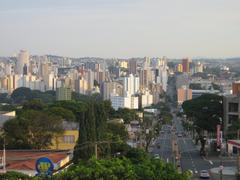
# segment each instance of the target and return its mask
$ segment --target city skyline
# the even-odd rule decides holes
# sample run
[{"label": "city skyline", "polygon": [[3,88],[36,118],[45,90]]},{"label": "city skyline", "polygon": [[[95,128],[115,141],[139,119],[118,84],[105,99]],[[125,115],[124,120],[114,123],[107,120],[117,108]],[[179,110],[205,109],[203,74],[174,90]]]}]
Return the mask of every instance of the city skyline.
[{"label": "city skyline", "polygon": [[52,54],[61,56],[78,57],[86,57],[86,56],[107,58],[118,57],[123,58],[151,56],[166,56],[171,58],[196,57],[208,57],[212,58],[239,57],[240,36],[238,34],[240,31],[240,14],[238,10],[240,2],[236,0],[231,0],[231,3],[223,0],[204,1],[198,2],[191,0],[187,0],[183,3],[176,0],[166,1],[138,1],[134,0],[130,1],[122,0],[111,1],[107,0],[77,1],[73,0],[69,1],[55,0],[50,1],[43,0],[39,2],[26,0],[20,2],[12,0],[8,1],[2,0],[0,10],[0,20],[1,26],[0,41],[1,56],[10,56],[22,49],[26,49],[32,54]]}]

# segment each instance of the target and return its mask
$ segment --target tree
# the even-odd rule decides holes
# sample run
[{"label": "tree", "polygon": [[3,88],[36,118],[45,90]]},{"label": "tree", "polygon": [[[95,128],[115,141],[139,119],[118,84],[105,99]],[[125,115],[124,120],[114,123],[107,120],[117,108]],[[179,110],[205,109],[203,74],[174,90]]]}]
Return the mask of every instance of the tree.
[{"label": "tree", "polygon": [[26,101],[30,99],[31,97],[31,90],[28,88],[24,87],[20,87],[20,88],[15,89],[11,95],[12,100],[13,98],[14,103],[21,103]]},{"label": "tree", "polygon": [[21,104],[29,100],[38,99],[45,103],[51,103],[55,101],[56,97],[55,92],[51,91],[42,92],[38,90],[32,90],[28,88],[24,87],[20,87],[20,88],[15,89],[11,95],[11,97],[14,103],[19,104]]},{"label": "tree", "polygon": [[209,132],[215,132],[216,130],[216,126],[220,123],[220,119],[222,119],[223,115],[223,109],[222,104],[223,100],[221,96],[216,95],[212,94],[203,94],[203,95],[197,98],[187,101],[184,102],[182,106],[184,111],[188,117],[189,118],[193,120],[193,126],[197,132],[199,137],[199,139],[196,139],[196,143],[200,139],[201,144],[201,148],[200,152],[203,156],[205,153],[205,148],[206,138],[202,133],[205,129]]},{"label": "tree", "polygon": [[0,103],[11,103],[11,100],[8,94],[9,93],[0,93]]},{"label": "tree", "polygon": [[111,133],[115,135],[119,135],[120,138],[124,141],[126,141],[128,137],[128,134],[124,125],[125,124],[113,123],[108,123],[107,125],[107,129],[109,133]]},{"label": "tree", "polygon": [[25,174],[18,172],[11,171],[7,171],[7,173],[3,173],[3,175],[1,172],[0,177],[0,179],[11,180],[21,179],[22,180],[28,180],[31,178]]},{"label": "tree", "polygon": [[28,110],[26,109],[35,110],[42,110],[47,107],[46,106],[40,99],[32,99],[34,100],[30,100],[24,103],[23,106],[23,110]]},{"label": "tree", "polygon": [[51,115],[44,112],[32,110],[27,110],[23,112],[22,112],[20,116],[19,115],[16,119],[12,119],[4,123],[4,128],[3,126],[7,147],[7,148],[30,149],[44,149],[49,147],[52,143],[52,139],[63,132],[62,123],[62,119],[55,115]]},{"label": "tree", "polygon": [[200,133],[200,131],[206,130],[210,132],[215,132],[216,128],[216,125],[220,123],[219,121],[221,121],[219,119],[223,117],[223,110],[222,103],[223,101],[222,96],[220,96],[213,94],[203,94],[203,95],[197,98],[190,100],[184,102],[182,106],[185,114],[190,118],[194,120],[193,122],[194,126],[196,126],[199,133]]},{"label": "tree", "polygon": [[74,154],[74,161],[78,163],[79,159],[88,159],[93,156],[94,152],[94,144],[96,141],[96,125],[94,113],[94,108],[92,103],[88,103],[86,111],[78,113],[77,116],[78,121],[79,119],[79,131],[80,135],[76,147],[75,145]]},{"label": "tree", "polygon": [[110,117],[113,118],[123,118],[124,122],[124,123],[128,123],[133,120],[135,120],[136,116],[136,111],[131,109],[125,108],[120,108],[116,111],[112,113],[114,114]]},{"label": "tree", "polygon": [[227,138],[230,139],[234,139],[238,138],[237,135],[238,137],[238,132],[240,129],[240,119],[236,120],[238,121],[233,121],[232,125],[230,126],[228,131]]},{"label": "tree", "polygon": [[76,118],[74,114],[71,110],[66,109],[62,107],[51,107],[47,109],[47,112],[52,115],[57,115],[63,118],[64,120],[69,121],[76,121]]},{"label": "tree", "polygon": [[200,83],[191,83],[189,86],[190,89],[197,90],[202,90],[203,89]]},{"label": "tree", "polygon": [[136,180],[140,179],[145,180],[151,179],[156,180],[160,179],[163,180],[186,180],[190,179],[190,174],[185,172],[183,173],[178,173],[176,169],[173,165],[169,163],[165,163],[159,159],[154,159],[150,157],[147,153],[141,150],[135,149],[130,149],[126,156],[119,158],[104,159],[96,160],[94,157],[87,161],[80,161],[75,165],[71,167],[66,171],[64,171],[54,176],[54,179],[58,180],[67,179],[65,180],[76,179],[116,179],[123,180],[127,179]]}]

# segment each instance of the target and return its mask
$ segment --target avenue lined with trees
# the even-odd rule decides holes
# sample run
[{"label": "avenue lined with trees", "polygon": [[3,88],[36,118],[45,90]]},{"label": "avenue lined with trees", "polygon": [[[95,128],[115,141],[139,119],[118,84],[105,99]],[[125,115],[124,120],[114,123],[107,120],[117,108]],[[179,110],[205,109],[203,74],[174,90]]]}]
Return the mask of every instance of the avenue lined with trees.
[{"label": "avenue lined with trees", "polygon": [[[59,101],[47,102],[38,95],[33,97],[32,91],[24,88],[16,90],[10,98],[12,103],[8,106],[16,110],[17,114],[16,118],[8,121],[4,124],[4,136],[6,144],[6,148],[18,147],[20,149],[47,149],[51,144],[51,139],[63,132],[62,121],[79,122],[79,138],[75,147],[73,160],[74,164],[67,170],[54,176],[53,179],[86,179],[162,179],[171,180],[180,179],[185,180],[189,179],[189,173],[179,173],[172,164],[166,163],[159,159],[155,159],[149,155],[146,151],[130,147],[126,142],[128,135],[124,125],[122,124],[108,123],[108,119],[122,117],[125,123],[129,123],[133,119],[137,119],[136,111],[127,109],[120,109],[116,111],[113,109],[110,102],[99,100],[99,95],[94,95],[90,97],[86,97],[75,94],[75,99],[70,101]],[[16,173],[9,172],[2,177],[22,177],[22,179],[29,179],[29,177]],[[33,177],[33,179],[41,179],[41,177]],[[10,131],[15,128],[17,131]],[[21,92],[24,96],[20,97]]]}]

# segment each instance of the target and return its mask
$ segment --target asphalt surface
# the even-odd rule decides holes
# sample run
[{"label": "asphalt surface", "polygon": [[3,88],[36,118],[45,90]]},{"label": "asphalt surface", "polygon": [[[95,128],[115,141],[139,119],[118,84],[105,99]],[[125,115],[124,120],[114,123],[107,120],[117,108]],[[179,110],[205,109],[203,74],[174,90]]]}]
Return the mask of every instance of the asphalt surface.
[{"label": "asphalt surface", "polygon": [[[225,166],[232,166],[236,165],[236,159],[229,159],[221,161],[219,157],[213,157],[215,158],[210,157],[204,158],[200,156],[198,147],[194,144],[192,138],[185,132],[181,123],[181,120],[177,118],[175,113],[173,112],[177,110],[173,107],[171,107],[172,111],[173,118],[172,123],[175,128],[175,131],[171,131],[172,127],[168,125],[163,125],[161,131],[159,135],[153,142],[150,152],[154,155],[158,154],[159,157],[165,161],[176,165],[175,154],[173,153],[172,144],[176,142],[180,155],[180,165],[182,171],[190,170],[194,173],[192,179],[199,179],[199,174],[201,170],[208,170],[215,167],[219,167],[221,163]],[[174,100],[173,97],[175,92],[174,89],[175,84],[173,82],[169,82],[167,94],[171,97],[172,101]],[[179,133],[184,136],[178,136]]]},{"label": "asphalt surface", "polygon": [[181,134],[185,133],[181,123],[176,117],[175,118],[174,116],[173,123],[176,128],[175,132],[171,132],[171,127],[168,125],[163,125],[161,132],[158,137],[153,143],[153,145],[151,149],[151,154],[156,155],[157,153],[160,157],[160,158],[167,162],[171,163],[175,163],[175,156],[173,152],[172,146],[173,136],[174,138],[175,136],[178,147],[180,155],[180,161],[181,171],[190,170],[194,173],[194,177],[198,177],[201,170],[207,170],[211,168],[216,167],[217,165],[210,161],[201,157],[199,154],[199,150],[197,148],[194,144],[190,136],[186,135],[186,136],[179,137],[175,134],[177,133],[181,133]]},{"label": "asphalt surface", "polygon": [[[181,156],[180,160],[181,164],[181,167],[183,171],[187,170],[191,170],[194,174],[194,177],[198,177],[201,170],[208,170],[214,167],[214,163],[200,156],[199,151],[195,145],[194,144],[190,136],[189,135],[185,135],[187,136],[177,137],[177,141],[179,148],[179,149]],[[176,127],[176,131],[181,134],[185,133],[182,126],[181,121],[175,117],[174,116],[174,120],[173,120]]]},{"label": "asphalt surface", "polygon": [[171,145],[172,147],[171,141],[172,143],[171,136],[172,136],[170,132],[169,134],[169,129],[167,125],[163,125],[162,130],[160,130],[164,133],[160,133],[159,137],[154,141],[153,146],[154,144],[152,151],[150,152],[154,155],[158,154],[159,155],[161,159],[165,160],[167,162],[173,162],[173,156],[172,149]]}]

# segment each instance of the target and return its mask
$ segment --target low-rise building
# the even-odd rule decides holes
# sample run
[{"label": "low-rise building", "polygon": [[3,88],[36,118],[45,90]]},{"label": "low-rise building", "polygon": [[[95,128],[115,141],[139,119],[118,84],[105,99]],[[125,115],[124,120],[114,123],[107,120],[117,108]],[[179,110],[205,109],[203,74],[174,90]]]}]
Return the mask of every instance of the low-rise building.
[{"label": "low-rise building", "polygon": [[192,90],[192,97],[193,99],[198,97],[204,94],[220,94],[220,91],[218,90]]},{"label": "low-rise building", "polygon": [[178,105],[181,105],[184,101],[189,100],[193,99],[192,98],[192,89],[190,89],[185,86],[182,87],[178,89],[177,90],[177,97]]},{"label": "low-rise building", "polygon": [[63,127],[64,131],[62,135],[55,137],[52,141],[52,145],[48,148],[55,150],[70,150],[74,149],[75,146],[77,142],[79,135],[79,124],[75,122],[71,122],[63,121]]},{"label": "low-rise building", "polygon": [[[54,170],[55,172],[59,170],[69,164],[73,156],[71,155],[73,154],[68,151],[52,151],[46,150],[48,151],[38,150],[6,150],[5,154],[6,160],[6,171],[12,171],[19,172],[25,174],[29,176],[34,176],[37,174],[36,167],[36,162],[39,158],[46,157],[50,159],[54,165]],[[3,156],[3,152],[1,149],[0,154],[1,159]]]},{"label": "low-rise building", "polygon": [[240,115],[240,96],[228,95],[229,96],[224,96],[223,101],[223,110],[224,130],[224,131],[225,136],[228,132],[228,128],[232,125],[234,121],[239,121]]}]

